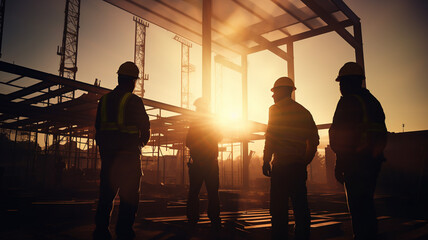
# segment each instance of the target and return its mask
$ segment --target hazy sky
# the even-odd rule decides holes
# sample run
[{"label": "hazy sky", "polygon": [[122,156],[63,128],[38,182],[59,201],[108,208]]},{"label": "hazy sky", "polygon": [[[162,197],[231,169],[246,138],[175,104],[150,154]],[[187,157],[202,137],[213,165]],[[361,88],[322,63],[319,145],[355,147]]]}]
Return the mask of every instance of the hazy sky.
[{"label": "hazy sky", "polygon": [[[386,114],[388,131],[400,132],[404,122],[406,131],[428,130],[428,79],[428,0],[346,0],[345,3],[361,18],[366,69],[367,87],[381,102]],[[116,84],[116,70],[123,61],[133,60],[134,40],[134,23],[131,15],[101,0],[82,0],[79,39],[77,80],[93,83],[95,78],[101,79],[101,86],[112,89]],[[6,7],[1,60],[51,73],[58,74],[59,58],[56,54],[57,45],[61,46],[65,1],[53,0],[7,0]],[[340,67],[346,62],[354,60],[354,51],[334,32],[295,43],[296,99],[311,111],[317,124],[327,123],[331,122],[339,96],[339,86],[334,80]],[[172,39],[175,35],[151,24],[148,30],[146,49],[146,71],[150,76],[150,80],[146,82],[146,97],[178,106],[180,102],[180,44]],[[249,119],[267,123],[268,107],[273,103],[270,90],[274,81],[286,73],[286,63],[274,55],[267,52],[261,52],[249,56]],[[241,100],[239,75],[223,70],[223,83],[214,83],[212,87],[222,85],[222,98],[217,101],[229,102],[222,107],[224,114],[233,115],[239,112]],[[196,66],[196,71],[191,73],[190,88],[192,101],[201,95],[201,47],[194,44],[191,50],[190,62]],[[213,68],[213,74],[221,74],[220,69]],[[326,131],[322,131],[322,135],[326,136]],[[327,140],[322,137],[324,145]]]}]

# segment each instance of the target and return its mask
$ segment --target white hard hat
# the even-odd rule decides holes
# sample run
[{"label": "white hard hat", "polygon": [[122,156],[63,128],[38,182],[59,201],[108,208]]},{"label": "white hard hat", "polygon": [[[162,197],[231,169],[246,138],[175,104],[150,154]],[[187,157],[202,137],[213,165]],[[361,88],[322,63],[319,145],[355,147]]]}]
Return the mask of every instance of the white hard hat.
[{"label": "white hard hat", "polygon": [[276,80],[272,89],[270,90],[273,91],[274,91],[275,88],[282,87],[290,87],[294,89],[292,90],[296,90],[296,88],[292,79],[288,77],[281,77]]}]

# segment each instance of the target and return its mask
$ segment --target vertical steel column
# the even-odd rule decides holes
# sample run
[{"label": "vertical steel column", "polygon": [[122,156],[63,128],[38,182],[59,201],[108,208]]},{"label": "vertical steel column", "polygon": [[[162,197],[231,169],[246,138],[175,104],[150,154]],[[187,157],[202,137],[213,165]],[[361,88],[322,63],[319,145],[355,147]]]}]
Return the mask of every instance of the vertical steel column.
[{"label": "vertical steel column", "polygon": [[[242,115],[243,121],[247,121],[248,119],[248,77],[247,68],[248,66],[247,55],[243,55],[241,56],[242,78],[242,104],[243,110]],[[249,168],[250,162],[249,164],[248,149],[248,142],[247,135],[244,135],[244,141],[240,144],[242,144],[241,153],[243,161],[243,169],[242,167],[243,175],[243,186],[245,190],[249,190]]]},{"label": "vertical steel column", "polygon": [[[185,141],[185,139],[182,140],[183,144],[181,146],[182,150],[181,148],[182,154],[182,184],[184,187],[185,183],[185,171],[186,159],[185,154],[186,148],[184,143]],[[177,153],[178,155],[178,150]]]},{"label": "vertical steel column", "polygon": [[31,166],[31,179],[30,179],[33,183],[35,172],[35,163],[37,159],[37,158],[40,153],[38,150],[38,137],[39,131],[38,133],[38,128],[36,128],[35,137],[34,148],[35,148]]},{"label": "vertical steel column", "polygon": [[[354,24],[353,27],[354,33],[354,37],[357,43],[358,43],[358,47],[355,48],[355,50],[356,62],[361,65],[364,71],[365,71],[364,59],[363,48],[362,35],[361,24],[359,21],[358,24]],[[366,80],[363,80],[363,87],[366,87]]]},{"label": "vertical steel column", "polygon": [[[160,182],[160,153],[161,141],[160,128],[158,134],[157,151],[157,167],[156,180],[156,184],[159,184]],[[160,119],[161,117],[161,109],[159,109],[159,115],[157,115],[157,119]]]},{"label": "vertical steel column", "polygon": [[86,152],[87,150],[86,163],[86,169],[89,169],[89,162],[90,156],[89,152],[90,140],[89,135],[88,133],[87,144],[87,148]]},{"label": "vertical steel column", "polygon": [[[294,62],[294,49],[293,42],[287,44],[287,67],[288,77],[292,79],[295,83],[295,79]],[[292,99],[295,100],[295,91],[293,91],[292,95]]]},{"label": "vertical steel column", "polygon": [[233,152],[234,151],[233,146],[233,141],[232,139],[231,146],[231,185],[233,188],[234,182],[234,169],[233,164],[234,166],[233,155],[234,155]]},{"label": "vertical steel column", "polygon": [[211,102],[211,24],[212,4],[212,0],[203,0],[203,4],[202,19],[203,17],[202,26],[202,63],[203,67],[202,80],[202,97],[206,99],[209,102]]},{"label": "vertical steel column", "polygon": [[0,59],[2,55],[1,48],[2,50],[2,42],[3,32],[4,20],[5,8],[5,4],[6,0],[0,0]]},{"label": "vertical steel column", "polygon": [[149,23],[146,22],[141,19],[134,17],[133,19],[135,22],[135,38],[134,59],[134,63],[136,64],[140,71],[140,79],[138,79],[134,92],[134,93],[142,98],[144,97],[145,90],[144,89],[144,81],[148,80],[149,76],[145,74],[145,49],[146,37],[147,31],[146,33],[146,28],[149,27]]}]

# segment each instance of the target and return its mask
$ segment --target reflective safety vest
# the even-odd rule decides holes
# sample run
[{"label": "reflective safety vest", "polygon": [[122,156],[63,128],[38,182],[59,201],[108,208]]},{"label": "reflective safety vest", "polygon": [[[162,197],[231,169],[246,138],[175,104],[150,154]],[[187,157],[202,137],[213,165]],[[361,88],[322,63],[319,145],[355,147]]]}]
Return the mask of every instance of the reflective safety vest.
[{"label": "reflective safety vest", "polygon": [[139,130],[137,126],[133,125],[125,125],[124,122],[125,114],[125,110],[127,102],[132,94],[132,93],[128,92],[126,93],[125,93],[121,99],[119,104],[118,111],[117,121],[109,121],[107,117],[107,107],[108,109],[107,103],[107,99],[109,94],[104,95],[101,99],[101,108],[100,117],[101,115],[100,122],[100,130],[103,131],[117,131],[123,133],[131,134],[135,134],[137,135],[139,134]]},{"label": "reflective safety vest", "polygon": [[369,115],[366,104],[363,98],[359,95],[354,94],[351,96],[354,96],[360,103],[362,108],[363,116],[362,122],[360,126],[361,126],[362,133],[360,141],[360,145],[359,148],[361,149],[366,147],[369,143],[369,134],[374,133],[381,134],[386,132],[386,129],[384,123],[374,122],[369,119]]}]

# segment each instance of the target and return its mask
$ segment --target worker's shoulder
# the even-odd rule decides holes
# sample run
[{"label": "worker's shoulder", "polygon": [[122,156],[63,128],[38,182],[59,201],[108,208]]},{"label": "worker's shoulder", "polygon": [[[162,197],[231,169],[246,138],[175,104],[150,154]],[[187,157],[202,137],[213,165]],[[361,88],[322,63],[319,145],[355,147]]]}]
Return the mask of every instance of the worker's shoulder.
[{"label": "worker's shoulder", "polygon": [[291,104],[294,108],[298,109],[298,110],[310,113],[309,110],[307,110],[304,106],[297,102],[293,100]]},{"label": "worker's shoulder", "polygon": [[363,96],[358,94],[353,94],[349,95],[346,95],[341,97],[338,104],[338,107],[342,107],[347,108],[354,106],[360,106],[363,100]]},{"label": "worker's shoulder", "polygon": [[291,99],[288,99],[288,100],[277,102],[279,103],[276,103],[269,108],[269,110],[271,113],[280,112],[290,112],[302,114],[311,115],[310,111],[308,110],[302,105]]},{"label": "worker's shoulder", "polygon": [[370,103],[379,104],[380,106],[380,103],[378,99],[368,90],[367,89],[363,89],[362,96],[364,98]]},{"label": "worker's shoulder", "polygon": [[129,100],[135,102],[141,102],[141,103],[143,102],[141,97],[140,97],[137,95],[133,93],[131,93],[130,97],[129,95]]}]

